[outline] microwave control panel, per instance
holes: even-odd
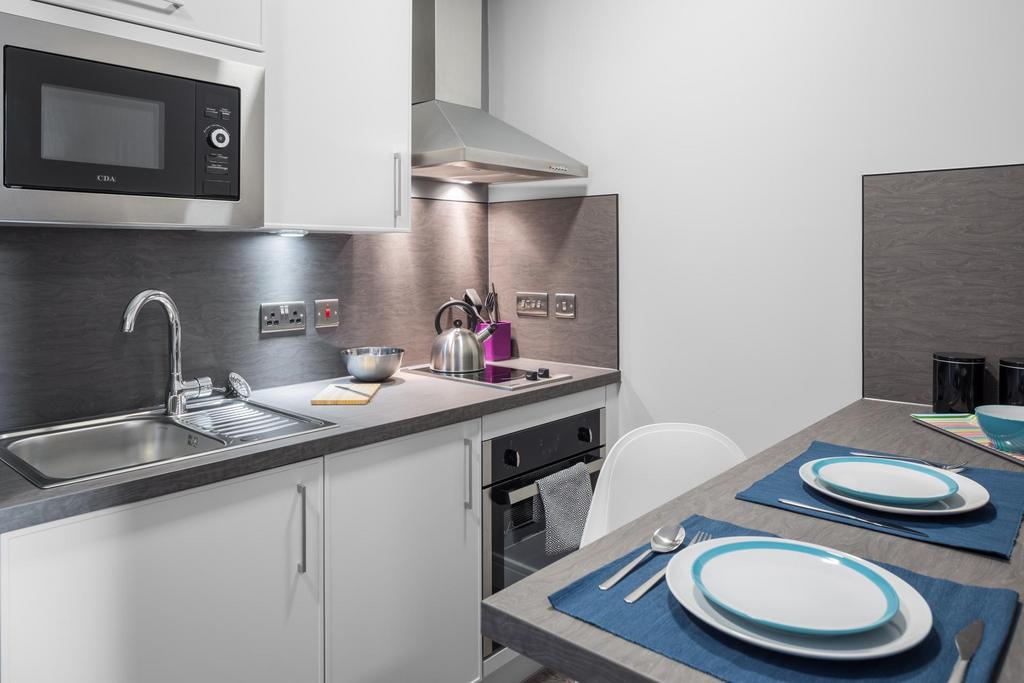
[[[196,156],[196,197],[202,199],[239,200],[239,112],[240,94],[239,89],[234,87],[200,82],[196,84],[197,125]]]

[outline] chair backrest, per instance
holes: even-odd
[[[620,438],[610,450],[598,480],[584,530],[581,545],[585,545],[629,522],[743,461],[745,456],[737,445],[722,433],[705,426],[683,423],[659,423],[637,428]]]

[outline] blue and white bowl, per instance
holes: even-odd
[[[1024,453],[1024,406],[1000,405],[985,405],[977,408],[975,412],[980,428],[992,441],[996,448],[1009,452]]]

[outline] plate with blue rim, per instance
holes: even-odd
[[[888,622],[899,610],[900,601],[893,586],[869,563],[824,547],[776,539],[759,538],[735,541],[704,550],[694,561],[691,568],[693,582],[706,598],[718,607],[759,625],[788,632],[817,636],[842,636],[872,630]]]
[[[876,511],[911,516],[934,516],[957,515],[973,511],[983,507],[989,502],[990,496],[986,488],[972,479],[961,474],[949,472],[945,474],[956,481],[959,487],[957,493],[945,499],[922,505],[890,505],[868,501],[853,496],[849,496],[832,489],[817,478],[810,469],[816,461],[810,461],[799,467],[799,476],[808,487],[825,496],[855,506]]]
[[[855,456],[839,456],[815,460],[810,468],[811,473],[826,486],[845,495],[875,503],[890,505],[925,505],[946,499],[958,493],[959,485],[952,477],[936,468],[901,460]]]
[[[924,597],[907,582],[884,568],[838,550],[799,541],[752,536],[720,537],[687,547],[677,552],[668,565],[666,580],[672,595],[691,616],[712,628],[744,642],[770,650],[809,658],[831,660],[864,660],[890,656],[913,648],[928,636],[932,629],[933,615]],[[750,541],[772,541],[827,551],[826,559],[838,561],[843,558],[865,565],[892,587],[899,600],[898,610],[892,618],[875,628],[846,634],[822,635],[785,630],[765,625],[724,608],[707,598],[693,578],[693,567],[697,559],[720,547]],[[772,595],[795,595],[806,604],[809,594],[804,592],[798,580],[787,575],[771,577],[759,563],[743,562],[736,579],[785,607],[787,602]],[[828,592],[822,604],[809,606],[816,614],[838,615],[847,603],[843,596]],[[880,620],[887,611],[888,601],[881,592],[875,597],[875,609],[859,615],[860,625]],[[825,627],[835,631],[838,622],[847,627],[855,621],[848,614]],[[800,623],[803,627],[823,624]]]

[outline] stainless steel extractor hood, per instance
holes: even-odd
[[[486,74],[484,60],[484,4],[479,0],[417,0],[414,4],[413,36],[412,175],[441,181],[491,184],[589,176],[586,165],[491,115],[482,108]]]

